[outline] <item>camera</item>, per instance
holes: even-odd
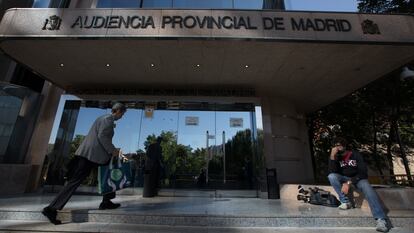
[[[304,189],[300,184],[298,187],[299,191],[298,191],[300,194],[307,195],[309,194],[309,191],[305,190]]]
[[[309,203],[310,199],[310,197],[308,196],[303,195],[299,194],[297,196],[297,200],[300,201],[302,200],[303,201],[306,203]]]
[[[300,185],[299,184],[298,189],[299,194],[297,196],[297,200],[300,201],[304,201],[305,203],[309,203],[310,201],[310,192],[314,192],[314,190],[310,188],[308,189],[311,191],[306,190]]]

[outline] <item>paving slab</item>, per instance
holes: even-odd
[[[330,207],[318,206],[291,200],[274,200],[254,198],[175,197],[167,197],[145,198],[139,195],[118,195],[114,201],[122,204],[121,208],[113,210],[101,210],[97,208],[101,200],[101,196],[83,195],[74,195],[63,210],[59,213],[58,218],[65,222],[72,223],[91,223],[102,224],[107,223],[175,226],[212,227],[248,227],[305,227],[371,227],[375,225],[375,221],[372,217],[369,209],[357,208],[345,211]],[[38,194],[36,195],[24,195],[12,197],[0,197],[0,220],[41,221],[47,220],[40,212],[55,196]],[[408,210],[392,210],[388,214],[394,227],[404,228],[414,226],[414,211]]]
[[[215,227],[201,227],[167,226],[149,225],[127,224],[97,223],[69,223],[56,226],[44,221],[15,221],[11,220],[5,221],[0,221],[0,232],[66,232],[105,233],[105,232],[112,233],[124,232],[127,233],[131,232],[150,233],[203,233],[334,233],[373,233],[377,231],[372,227],[353,227],[333,228],[311,227],[307,228],[287,227],[282,227],[278,228],[272,227],[233,227],[229,228]],[[410,233],[414,232],[414,228],[392,228],[389,233]]]

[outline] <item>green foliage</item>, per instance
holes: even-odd
[[[161,143],[162,151],[162,162],[164,166],[165,177],[166,179],[165,183],[171,183],[171,179],[178,175],[197,175],[200,173],[201,169],[206,167],[207,159],[207,152],[206,148],[198,148],[194,150],[191,146],[182,145],[177,143],[177,136],[174,132],[168,131],[162,131],[160,135],[163,139]],[[240,131],[225,143],[226,151],[226,167],[227,174],[235,175],[239,177],[244,177],[247,172],[251,172],[253,166],[264,167],[258,163],[253,165],[253,145],[251,131],[248,129]],[[222,176],[223,172],[223,153],[212,153],[215,154],[209,162],[209,171],[210,175],[215,175]],[[148,136],[144,144],[146,148],[156,140],[157,136],[153,134]],[[209,150],[219,151],[221,145],[212,145]]]
[[[358,8],[360,12],[371,13],[413,13],[414,11],[414,1],[410,0],[411,1],[403,0],[358,0]]]
[[[390,133],[390,127],[395,119],[399,123],[400,135],[405,148],[403,149],[414,148],[414,142],[414,80],[406,80],[402,82],[398,79],[397,72],[374,82],[367,86],[353,93],[318,111],[310,116],[309,126],[313,129],[313,136],[312,136],[316,178],[321,182],[326,182],[327,168],[328,158],[332,139],[337,136],[342,136],[350,139],[353,147],[360,149],[365,160],[372,169],[378,171],[379,174],[392,175],[393,166],[387,153],[387,148],[397,146],[397,141],[394,133]],[[397,149],[397,153],[394,153],[390,156],[401,156]]]
[[[246,169],[253,169],[248,167],[247,163],[252,163],[253,159],[252,137],[250,128],[243,131],[238,131],[234,137],[226,143],[226,165],[229,174],[234,174],[240,177],[242,177],[245,175]]]
[[[72,159],[75,155],[75,153],[78,148],[84,139],[86,137],[83,135],[76,135],[74,139],[72,141],[70,145],[70,150],[69,159]]]
[[[205,149],[198,149],[193,152],[191,147],[180,144],[177,144],[177,136],[174,132],[170,131],[162,131],[160,135],[158,135],[162,137],[161,148],[162,146],[162,163],[164,167],[164,174],[166,179],[166,183],[170,183],[170,179],[173,179],[174,176],[178,174],[198,174],[201,168],[205,166]],[[157,136],[153,134],[149,135],[144,143],[146,150],[150,144],[155,142],[157,137]]]

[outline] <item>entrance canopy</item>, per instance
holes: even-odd
[[[1,45],[3,52],[55,84],[73,93],[84,94],[91,91],[158,87],[187,89],[202,88],[253,88],[257,96],[264,95],[277,96],[292,101],[306,113],[327,104],[398,68],[414,59],[414,17],[405,15],[386,15],[296,12],[199,10],[72,9],[10,9],[5,15],[0,25]]]

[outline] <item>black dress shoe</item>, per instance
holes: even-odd
[[[57,225],[61,224],[61,221],[56,219],[57,215],[57,211],[55,210],[50,209],[49,207],[45,207],[42,212],[43,215],[48,218],[49,221],[55,225]]]
[[[114,203],[110,201],[108,202],[101,202],[100,206],[99,207],[100,210],[111,209],[115,209],[121,206],[119,203]]]

